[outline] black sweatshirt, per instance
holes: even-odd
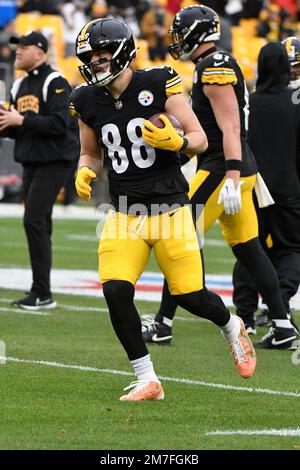
[[[300,106],[292,99],[293,91],[287,88],[290,77],[290,68],[286,52],[279,43],[269,43],[261,49],[258,60],[258,76],[256,92],[250,95],[250,115],[248,140],[258,165],[259,171],[262,175],[275,201],[279,202],[290,198],[294,199],[300,197],[300,182],[297,167],[299,163],[300,131]]]
[[[50,74],[57,71],[52,69],[50,65],[44,63],[30,72],[27,76],[14,84],[11,94],[11,103],[25,118],[22,126],[17,126],[10,129],[9,136],[15,140],[15,160],[23,164],[34,163],[44,164],[51,162],[67,162],[78,158],[79,154],[78,127],[75,119],[69,116],[69,99],[71,88],[64,77],[58,76],[53,78],[46,87],[45,82]]]

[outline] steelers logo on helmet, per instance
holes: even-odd
[[[289,59],[291,76],[289,84],[289,88],[296,89],[300,88],[300,40],[296,37],[287,37],[282,43],[286,50]]]
[[[76,55],[84,65],[79,66],[80,72],[86,82],[90,85],[104,86],[109,84],[127,68],[136,55],[136,49],[132,33],[129,27],[124,23],[115,19],[105,18],[99,18],[88,23],[84,26],[78,35],[76,41]],[[105,53],[109,53],[109,58],[102,57],[98,59],[91,61],[92,56],[100,52]]]
[[[206,42],[214,42],[220,40],[220,24],[219,17],[215,11],[210,8],[203,5],[193,5],[186,8],[181,9],[176,15],[173,21],[171,28],[169,32],[172,36],[172,43],[168,48],[169,52],[174,59],[177,59],[183,56],[188,58],[197,47]]]

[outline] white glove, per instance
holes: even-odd
[[[221,204],[223,201],[225,214],[232,215],[240,211],[242,205],[241,198],[241,192],[240,188],[244,181],[239,182],[237,189],[235,189],[234,182],[231,178],[227,178],[224,183],[220,191],[217,203]]]

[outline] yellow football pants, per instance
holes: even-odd
[[[241,189],[242,207],[240,211],[233,215],[225,215],[223,203],[219,205],[217,202],[220,191],[224,183],[225,179],[218,178],[213,174],[208,171],[203,170],[199,170],[193,178],[190,185],[189,197],[194,210],[196,204],[203,204],[204,208],[197,222],[200,234],[207,232],[218,218],[219,219],[224,239],[231,246],[246,242],[258,236],[258,226],[257,217],[253,201],[252,193],[256,182],[256,175],[252,175],[248,177],[241,177],[242,184]]]
[[[125,280],[135,284],[145,268],[152,247],[159,266],[167,281],[171,294],[176,295],[197,291],[203,289],[203,269],[198,238],[189,206],[184,206],[163,214],[155,216],[133,216],[111,210],[108,215],[102,233],[98,251],[99,257],[99,268],[100,278],[102,283],[113,280]]]

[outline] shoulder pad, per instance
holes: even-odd
[[[217,53],[212,56],[208,57],[204,62],[202,66],[201,81],[204,84],[214,84],[223,85],[230,84],[235,85],[237,82],[237,77],[235,71],[232,66],[231,57],[225,53]]]
[[[149,73],[149,78],[156,82],[161,81],[162,86],[165,85],[165,91],[168,97],[174,94],[181,93],[183,91],[181,79],[177,72],[171,66],[159,65],[160,66],[155,66],[144,69],[145,73]]]
[[[84,87],[89,86],[86,84],[82,84],[73,89],[70,95],[70,107],[69,105],[70,114],[74,117],[81,117],[80,108],[80,106],[83,88]]]

